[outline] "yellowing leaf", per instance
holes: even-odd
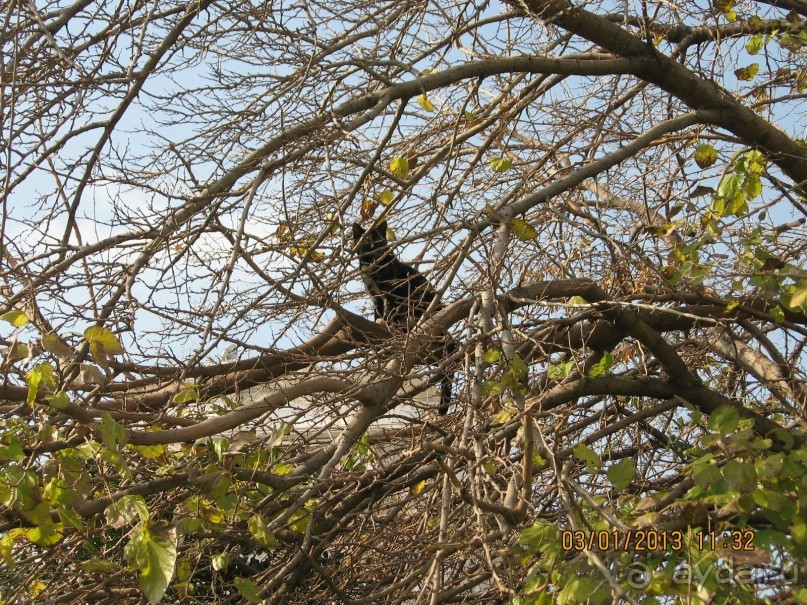
[[[759,68],[759,63],[754,63],[746,67],[740,68],[734,71],[735,76],[740,80],[746,81],[750,81],[757,75]]]
[[[146,522],[149,518],[149,512],[143,496],[139,495],[125,495],[105,508],[104,513],[110,526],[117,529],[120,529],[138,519],[142,522]]]
[[[729,11],[733,8],[735,4],[735,0],[714,0],[714,7],[724,14]]]
[[[506,157],[496,157],[490,160],[490,166],[494,171],[502,173],[507,171],[512,168],[512,160]]]
[[[420,94],[417,99],[418,104],[426,111],[430,112],[434,111],[435,107],[428,99],[425,94]]]
[[[30,596],[35,597],[42,593],[46,589],[46,584],[40,580],[35,580],[29,584],[27,588],[27,591]]]
[[[286,463],[277,463],[272,469],[272,473],[282,476],[288,474],[294,470],[294,466],[290,464]]]
[[[714,147],[710,144],[705,143],[698,146],[694,154],[695,160],[699,167],[703,169],[710,167],[715,163],[718,157],[718,153]]]
[[[410,493],[415,496],[419,495],[424,491],[426,484],[426,480],[424,480],[417,483],[410,488]]]
[[[11,360],[18,360],[27,358],[30,354],[30,348],[24,343],[18,342],[14,339],[11,346],[3,351],[3,356],[4,356]]]
[[[405,180],[409,174],[409,163],[406,157],[397,156],[391,159],[390,168],[393,173],[400,178]]]
[[[795,286],[787,306],[792,309],[803,307],[807,308],[807,279],[802,279]]]
[[[71,348],[64,343],[55,332],[50,332],[44,336],[41,340],[42,347],[47,351],[58,357],[68,359],[73,358],[75,354],[72,348]]]
[[[122,353],[123,349],[117,339],[111,331],[106,328],[98,326],[91,326],[85,330],[84,335],[85,339],[90,343],[90,350],[94,358],[103,365],[109,356]]]
[[[375,212],[377,208],[377,204],[374,200],[370,199],[366,199],[362,202],[360,210],[360,214],[363,219],[368,219],[372,217]]]
[[[538,233],[535,228],[525,221],[519,218],[512,218],[511,223],[513,231],[517,238],[523,241],[529,241],[538,237]]]
[[[81,364],[81,379],[84,384],[100,384],[105,381],[105,377],[101,370],[95,366],[90,364]]]
[[[394,196],[393,192],[390,190],[383,190],[378,196],[378,201],[382,204],[386,206],[393,202]]]
[[[63,535],[63,524],[49,522],[36,527],[31,528],[27,530],[26,535],[29,541],[41,546],[51,546],[61,542]]]
[[[15,327],[20,327],[28,323],[29,321],[28,317],[23,312],[16,310],[12,310],[0,316],[0,320],[6,321]]]
[[[764,154],[757,150],[753,150],[744,154],[745,166],[746,172],[752,174],[759,175],[766,169],[767,161]]]
[[[290,227],[288,223],[284,222],[280,223],[276,231],[275,236],[279,241],[284,243],[290,241],[292,235]]]

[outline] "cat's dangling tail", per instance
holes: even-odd
[[[447,415],[452,395],[452,387],[453,375],[446,375],[441,378],[441,389],[440,406],[438,409],[438,415]]]
[[[440,406],[438,409],[438,415],[447,415],[452,397],[452,385],[454,377],[453,371],[450,374],[448,368],[444,367],[440,380],[441,387]],[[457,352],[457,343],[450,335],[446,335],[446,339],[442,348],[443,358],[442,362],[445,364],[446,360]]]

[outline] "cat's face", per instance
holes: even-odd
[[[367,231],[361,227],[357,222],[353,224],[354,251],[361,256],[372,255],[385,249],[387,245],[386,233],[387,229],[387,224],[384,220],[383,222]]]

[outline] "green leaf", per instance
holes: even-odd
[[[757,483],[757,474],[754,465],[749,463],[744,463],[733,459],[728,461],[722,470],[724,476],[729,485],[740,491],[748,493],[752,492],[756,489]]]
[[[177,529],[165,523],[161,522],[150,526],[143,534],[143,540],[141,545],[140,570],[140,585],[149,602],[153,605],[161,601],[174,574],[176,559]]]
[[[755,502],[760,506],[766,509],[779,512],[783,511],[793,506],[793,502],[778,492],[763,489],[753,490],[752,496]]]
[[[279,543],[277,539],[269,529],[268,526],[262,516],[258,514],[253,514],[248,521],[248,528],[250,532],[255,539],[257,543],[264,547],[269,548],[277,547]]]
[[[519,537],[519,543],[529,546],[536,547],[540,547],[548,543],[556,542],[558,531],[557,527],[547,522],[542,521],[538,521],[533,525],[523,530]]]
[[[723,435],[727,435],[735,431],[739,422],[739,413],[733,407],[722,405],[710,415],[707,424],[707,428],[711,431]]]
[[[718,187],[717,194],[720,197],[728,201],[730,205],[735,205],[738,199],[744,200],[742,189],[743,177],[739,174],[733,173],[725,176],[721,181]],[[720,216],[726,216],[725,210],[720,213],[716,207],[715,210]]]
[[[760,195],[762,191],[761,179],[756,174],[747,174],[743,186],[743,191],[748,199],[752,199]]]
[[[67,408],[70,402],[68,395],[65,391],[60,391],[52,395],[45,396],[45,398],[51,405],[54,409],[59,410],[63,410]]]
[[[693,478],[697,486],[705,489],[720,482],[723,478],[718,467],[711,462],[704,463],[698,464],[693,467]]]
[[[101,423],[95,423],[95,426],[100,430],[103,442],[106,448],[111,451],[118,451],[119,447],[128,443],[128,434],[126,428],[114,420],[109,412],[103,412],[101,418]]]
[[[607,472],[608,479],[617,490],[623,489],[631,483],[635,474],[635,464],[633,460],[629,458],[626,458],[615,464],[610,467]]]
[[[700,168],[705,169],[713,165],[718,160],[718,151],[710,144],[705,143],[698,146],[695,151],[694,157],[697,164]]]
[[[14,434],[4,435],[0,447],[0,460],[14,460],[16,461],[21,460],[25,457],[21,442]]]
[[[776,307],[772,308],[769,312],[773,320],[777,323],[782,323],[786,320],[784,311],[781,307],[777,305]]]
[[[428,99],[425,94],[420,94],[417,99],[418,104],[427,112],[433,112],[435,108],[433,104]]]
[[[241,596],[248,600],[249,602],[257,604],[261,602],[259,586],[253,582],[245,578],[240,577],[236,577],[233,582]]]
[[[482,387],[482,393],[487,396],[495,396],[501,394],[505,390],[507,385],[502,382],[498,381],[491,380],[484,383]]]
[[[516,382],[520,384],[526,380],[528,376],[528,367],[524,361],[516,354],[510,362],[510,369]]]
[[[752,55],[756,54],[760,52],[764,46],[763,38],[761,35],[757,34],[750,39],[746,44],[745,47],[748,53]]]
[[[295,531],[301,534],[305,534],[311,519],[311,514],[304,510],[298,510],[290,517],[290,528]]]
[[[529,241],[537,238],[538,234],[537,230],[527,222],[519,218],[513,218],[510,222],[513,232],[520,241]]]
[[[562,380],[568,377],[575,366],[575,360],[571,360],[563,363],[551,365],[547,369],[548,378],[558,381]]]
[[[390,163],[390,168],[393,173],[401,179],[404,180],[408,178],[409,172],[409,163],[406,157],[395,156]]]
[[[30,354],[30,350],[27,344],[21,342],[17,342],[15,338],[10,346],[1,353],[10,360],[15,361],[27,358]]]
[[[42,363],[26,373],[26,380],[28,387],[27,402],[32,408],[41,386],[53,389],[56,387],[52,366],[48,363]]]
[[[594,592],[596,588],[595,579],[587,575],[572,575],[559,592],[557,601],[558,605],[573,605],[587,603]]]
[[[0,314],[0,319],[9,323],[15,327],[20,327],[28,323],[29,321],[28,317],[22,312],[17,310],[13,310],[1,315]]]
[[[229,566],[230,560],[230,556],[225,553],[221,553],[214,555],[211,559],[212,566],[215,571],[221,571],[225,569]]]
[[[497,362],[501,359],[502,355],[502,351],[497,348],[490,348],[484,352],[482,358],[484,362],[489,364]]]
[[[573,453],[576,458],[591,465],[595,468],[599,468],[602,464],[601,458],[588,446],[581,443],[576,446],[573,450]]]
[[[743,158],[745,159],[746,172],[750,174],[760,175],[765,170],[767,163],[765,156],[760,150],[752,150],[744,154]]]
[[[174,395],[172,399],[172,403],[182,404],[187,403],[198,401],[199,397],[198,389],[194,388],[188,388],[181,390]]]
[[[605,352],[600,360],[590,368],[589,373],[590,377],[595,377],[609,374],[614,362],[612,354],[609,352]]]
[[[512,160],[506,157],[494,157],[490,162],[491,168],[496,172],[502,173],[507,171],[512,168]]]
[[[90,559],[90,560],[79,562],[79,568],[85,571],[109,571],[120,567],[116,562],[99,559]]]

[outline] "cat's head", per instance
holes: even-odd
[[[367,231],[357,223],[353,224],[354,251],[361,256],[372,256],[384,252],[388,246],[386,235],[387,229],[387,222],[383,221]]]

